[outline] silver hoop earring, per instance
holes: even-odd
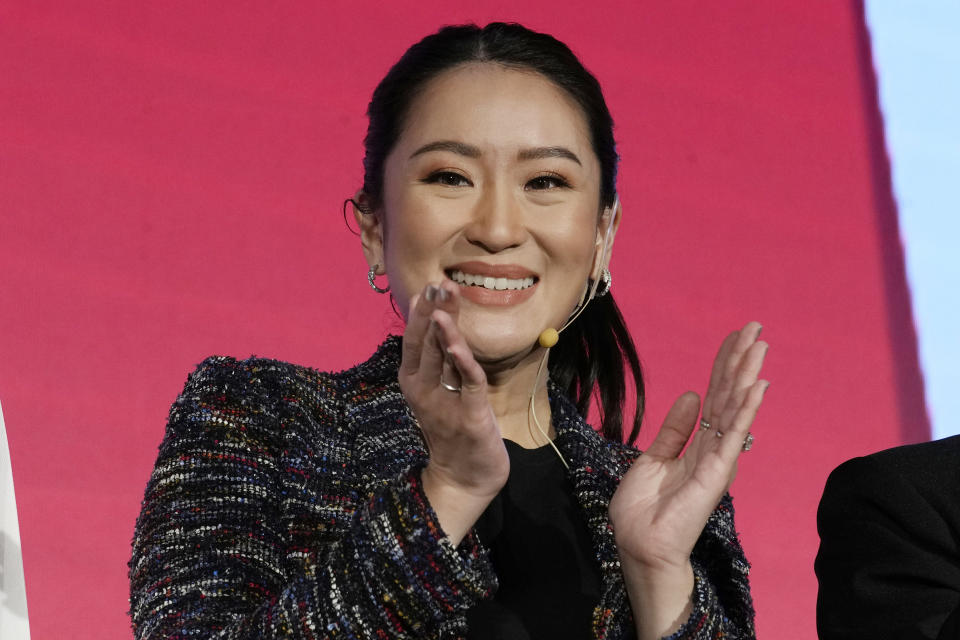
[[[368,272],[368,281],[371,288],[376,292],[382,294],[388,293],[390,289],[389,283],[386,288],[381,288],[377,286],[375,282],[376,272],[377,268],[381,265],[377,264],[372,266],[371,266]]]
[[[597,289],[595,293],[595,297],[601,297],[609,293],[612,285],[612,276],[610,270],[607,268],[603,268],[601,272]]]

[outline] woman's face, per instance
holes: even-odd
[[[385,265],[391,288],[405,318],[411,298],[430,283],[450,278],[459,284],[462,300],[459,325],[479,361],[495,362],[528,352],[544,328],[561,326],[578,303],[599,251],[598,216],[600,165],[592,149],[586,120],[577,104],[561,89],[539,74],[509,69],[495,64],[472,63],[450,70],[431,81],[413,103],[400,138],[386,160],[382,206],[373,222],[373,261]]]

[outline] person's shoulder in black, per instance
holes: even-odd
[[[817,624],[820,640],[873,638],[960,640],[960,435],[942,440],[894,448],[845,462],[830,474],[819,509],[817,520],[821,543],[815,566],[818,579]]]

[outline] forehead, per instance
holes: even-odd
[[[411,105],[397,146],[409,147],[437,139],[456,139],[483,147],[500,148],[551,146],[568,146],[582,157],[593,157],[588,126],[583,110],[568,93],[543,75],[533,71],[516,69],[493,63],[468,63],[446,71],[429,81]]]

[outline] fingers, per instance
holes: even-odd
[[[757,380],[750,386],[745,395],[744,401],[735,414],[728,431],[720,440],[720,454],[722,458],[735,460],[742,453],[744,441],[761,405],[765,393],[770,383],[765,380]]]
[[[486,401],[486,375],[479,363],[475,359],[465,339],[456,326],[453,316],[442,310],[436,310],[432,316],[434,329],[439,333],[439,340],[443,347],[448,364],[455,369],[460,378],[461,396],[466,400]]]
[[[429,315],[432,310],[432,300],[426,299],[434,294],[427,295],[429,287],[421,294],[414,295],[411,299],[406,327],[403,336],[400,372],[401,379],[415,374],[419,370],[422,348],[429,322]]]
[[[726,363],[732,350],[740,334],[740,331],[734,331],[728,334],[722,343],[714,360],[707,392],[704,401],[702,414],[708,421],[713,415],[713,407],[714,399],[717,395],[725,369]]]
[[[707,394],[704,400],[703,415],[709,422],[714,423],[726,407],[729,396],[734,390],[737,382],[737,376],[743,357],[757,340],[763,327],[757,322],[753,321],[746,324],[740,331],[736,331],[727,336],[720,348],[714,362]]]
[[[438,285],[432,300],[434,308],[430,315],[426,338],[421,356],[420,371],[422,385],[428,389],[444,383],[456,388],[461,387],[461,377],[448,352],[449,347],[454,341],[458,340],[466,344],[456,324],[459,308],[459,299],[456,286],[449,282],[445,282]],[[443,330],[437,324],[441,318],[447,321]]]
[[[719,410],[719,424],[727,430],[736,430],[735,417],[748,399],[749,392],[758,380],[759,374],[763,364],[768,347],[767,342],[759,341],[751,345],[743,356],[733,377],[732,387],[727,396],[727,401],[723,407],[714,407]]]
[[[687,442],[699,416],[700,401],[699,397],[695,392],[688,391],[680,396],[675,402],[668,413],[654,441],[646,451],[646,455],[668,458],[674,458],[679,456]]]
[[[758,341],[752,345],[742,357],[741,364],[734,377],[733,389],[729,394],[727,401],[718,418],[715,418],[711,429],[698,432],[691,450],[699,453],[712,452],[719,455],[720,464],[729,469],[728,483],[732,480],[738,457],[742,453],[745,440],[759,409],[769,382],[757,379],[768,347],[764,341]]]
[[[446,356],[445,347],[433,316],[431,313],[421,352],[418,374],[421,386],[427,389],[439,386]]]
[[[761,328],[757,322],[750,322],[743,329],[729,335],[722,344],[714,364],[709,390],[705,399],[702,415],[711,425],[711,429],[699,431],[688,453],[702,454],[708,452],[718,453],[726,465],[735,465],[747,434],[757,413],[765,391],[769,383],[758,379],[769,345],[765,342],[757,339]]]
[[[427,384],[438,384],[444,360],[443,346],[439,343],[437,331],[432,328],[431,314],[438,309],[443,309],[456,320],[459,309],[459,297],[456,285],[445,280],[438,285],[431,283],[422,292],[412,298],[403,339],[403,346],[400,373],[401,378],[412,376],[424,370]]]
[[[456,388],[462,390],[463,384],[461,375],[451,355],[447,352],[443,361],[440,379],[441,383],[446,386]]]

